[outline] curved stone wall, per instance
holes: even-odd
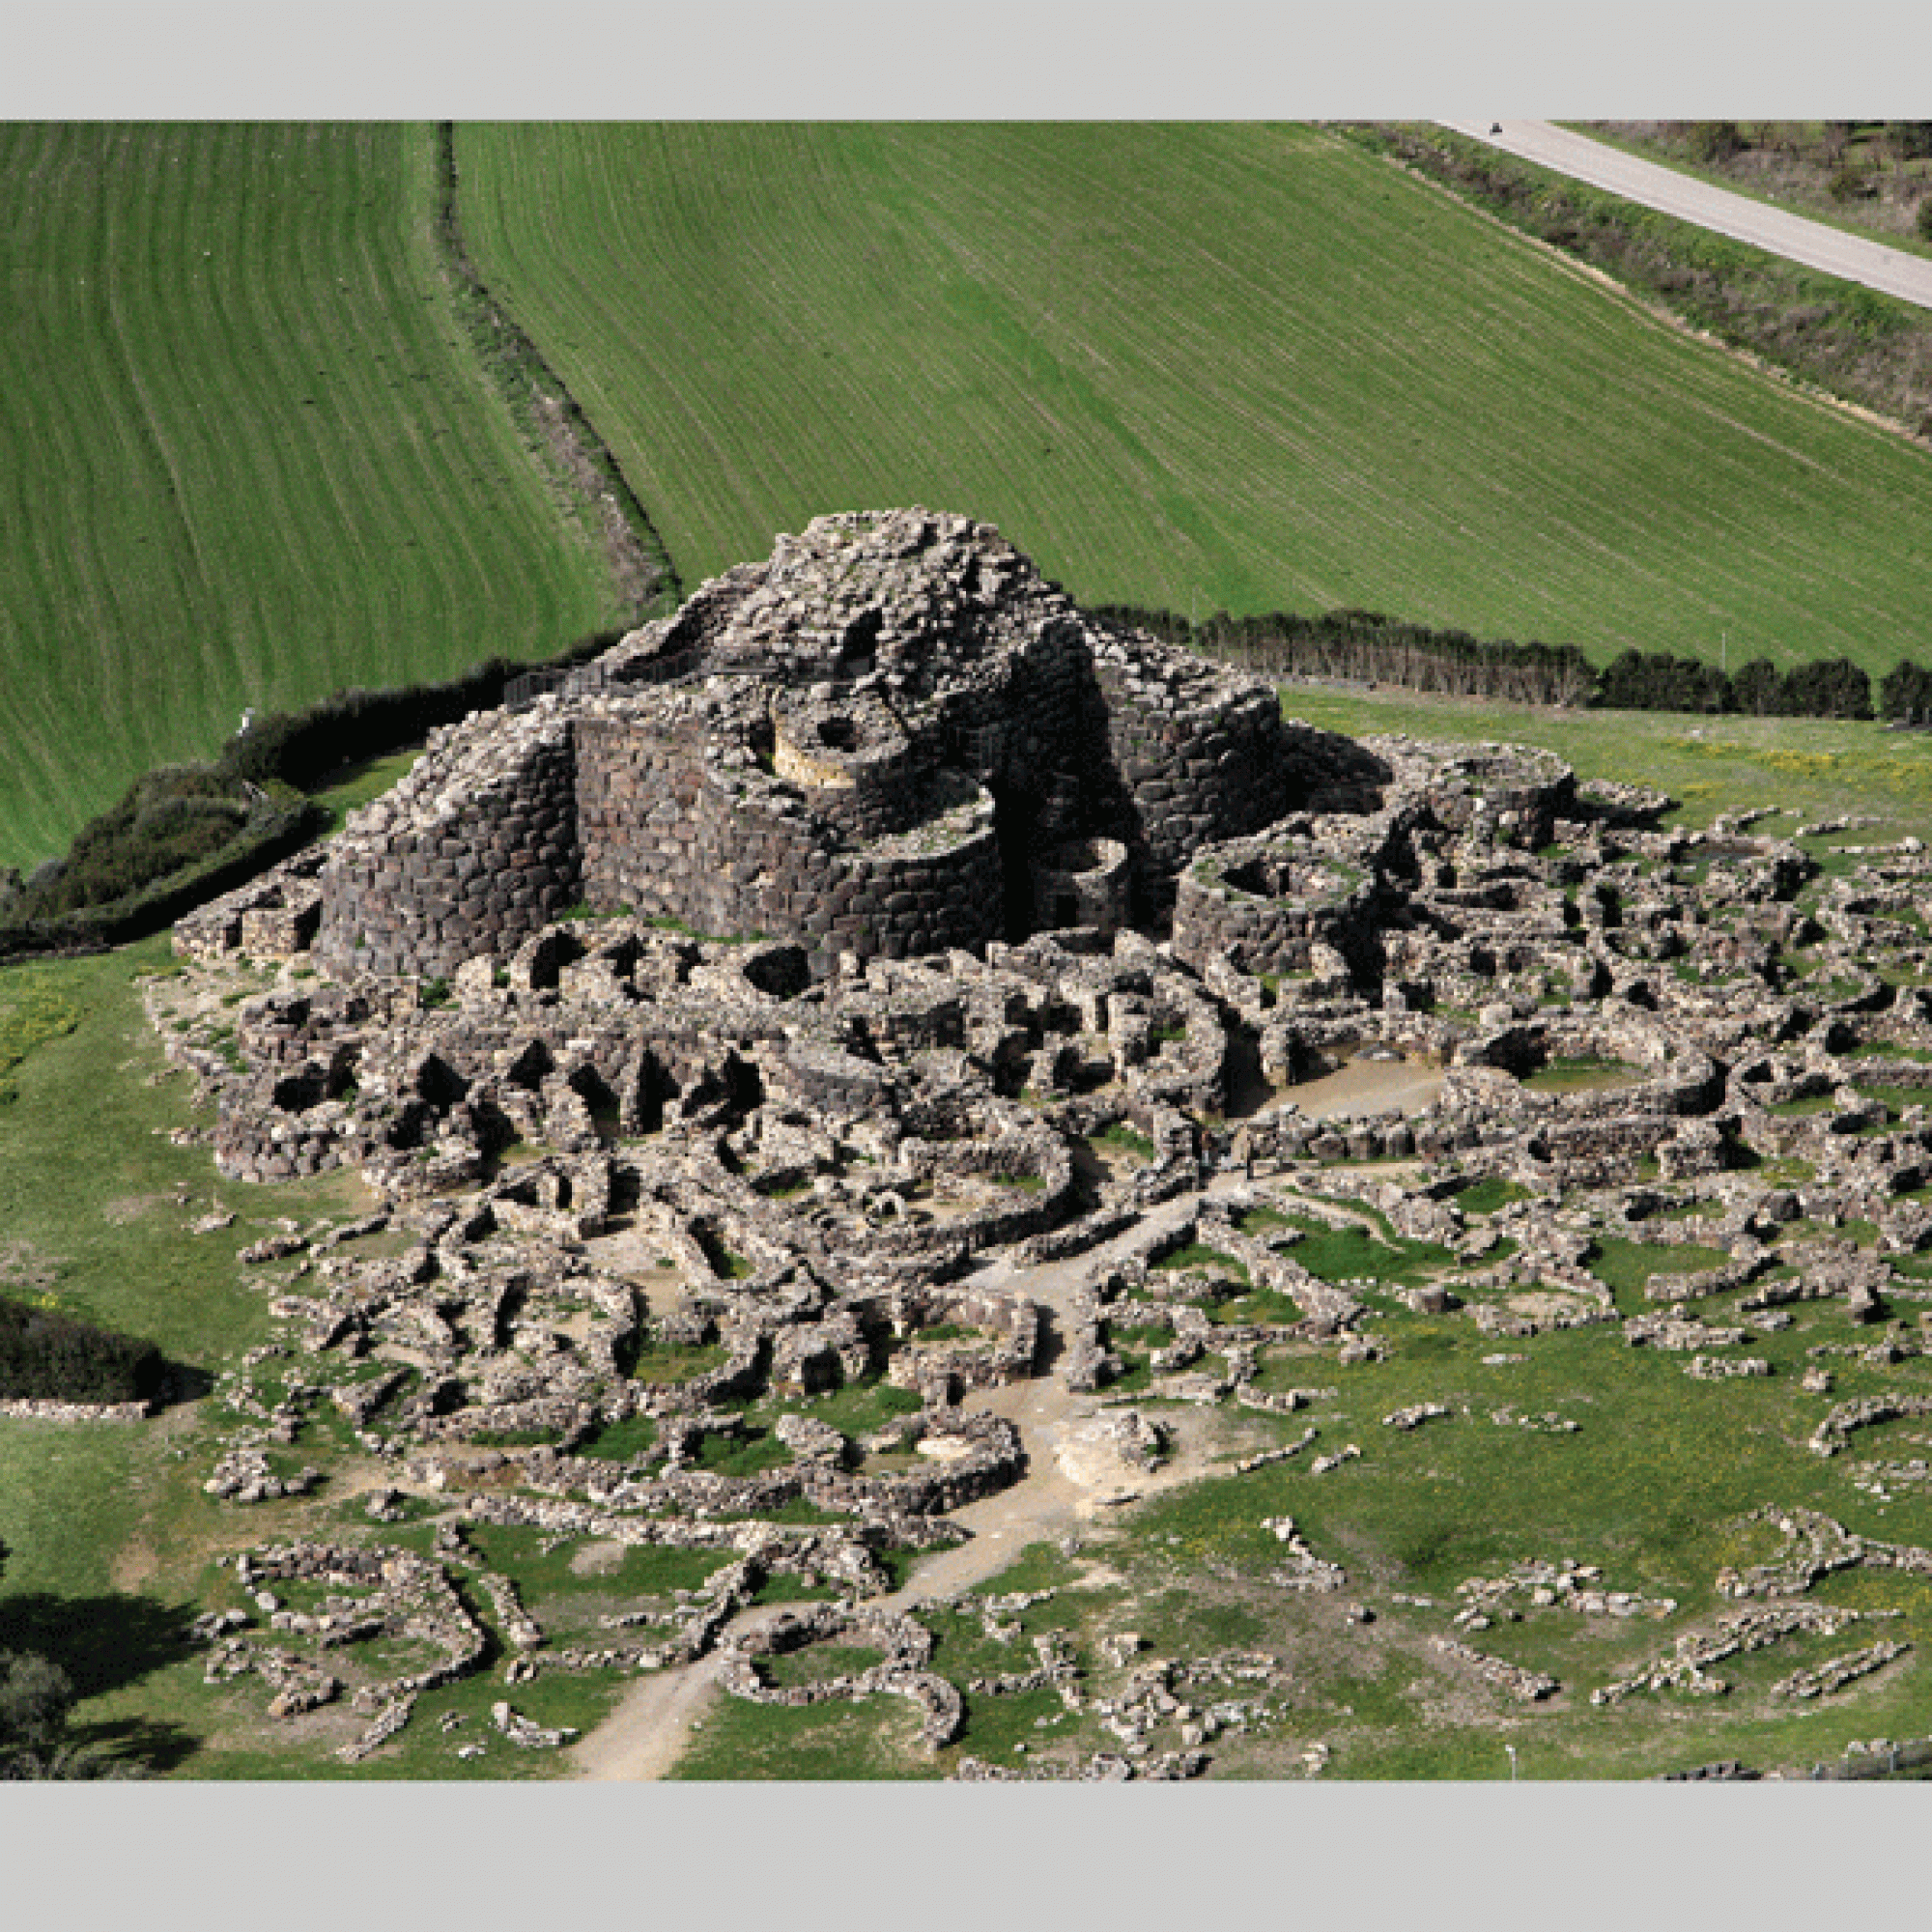
[[[1067,840],[1034,860],[1031,868],[1035,925],[1038,928],[1092,926],[1109,934],[1127,923],[1130,915],[1132,869],[1128,847],[1117,840],[1097,838]]]
[[[571,724],[552,712],[507,737],[472,728],[493,720],[467,720],[441,747],[434,742],[410,779],[353,820],[324,872],[322,907],[315,951],[330,972],[446,975],[474,954],[507,951],[581,898],[581,875]]]
[[[1451,744],[1387,737],[1364,741],[1393,765],[1398,784],[1424,790],[1433,815],[1443,827],[1459,831],[1477,826],[1492,839],[1532,849],[1549,841],[1557,817],[1577,814],[1575,771],[1553,753],[1522,746]]]
[[[1282,815],[1305,789],[1275,692],[1261,680],[1213,667],[1145,639],[1111,637],[1094,649],[1094,673],[1105,714],[1105,754],[1117,773],[1127,838],[1139,851],[1142,895],[1148,911],[1163,913],[1175,898],[1174,876],[1203,845],[1253,831]]]
[[[1269,832],[1215,845],[1199,854],[1179,879],[1173,929],[1175,955],[1201,970],[1214,956],[1254,975],[1301,973],[1311,969],[1311,948],[1322,943],[1347,955],[1355,950],[1373,914],[1378,883],[1372,871],[1343,860],[1316,855],[1301,830],[1285,835]]]
[[[478,954],[501,955],[577,900],[721,936],[758,933],[802,941],[821,976],[839,952],[891,956],[981,945],[1027,917],[1111,928],[1172,904],[1174,873],[1205,845],[1254,830],[1325,780],[1320,758],[1300,757],[1270,686],[1151,639],[1087,618],[987,526],[918,511],[821,518],[762,564],[743,566],[703,587],[675,618],[645,627],[526,711],[476,716],[434,739],[410,781],[353,819],[323,873],[320,956],[332,971],[447,976]],[[1111,841],[1100,866],[1062,862],[1094,840]]]
[[[932,759],[928,750],[917,744],[875,694],[820,686],[775,692],[770,707],[772,772],[777,779],[798,787],[811,813],[855,840],[873,839],[903,830],[917,819]]]

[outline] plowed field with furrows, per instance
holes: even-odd
[[[1932,644],[1932,456],[1659,321],[1616,291],[1324,130],[1260,126],[594,126],[465,127],[457,140],[465,229],[483,271],[577,394],[652,513],[688,584],[768,548],[820,511],[919,500],[989,518],[1078,596],[1208,610],[1361,606],[1496,636],[1778,661],[1848,654],[1877,672]]]
[[[290,707],[347,684],[390,684],[449,673],[496,651],[524,658],[556,650],[611,614],[602,563],[546,491],[450,316],[430,242],[435,155],[431,129],[389,127],[0,126],[0,864],[36,864],[152,764],[213,752],[246,706]]]

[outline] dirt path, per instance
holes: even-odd
[[[1405,1060],[1378,1061],[1352,1060],[1334,1072],[1283,1089],[1282,1100],[1293,1102],[1308,1118],[1321,1120],[1359,1118],[1395,1109],[1407,1113],[1420,1112],[1439,1096],[1448,1076],[1442,1068]]]
[[[690,1664],[641,1677],[624,1695],[613,1715],[571,1749],[578,1778],[589,1781],[655,1781],[668,1776],[690,1740],[692,1721],[708,1709],[724,1661],[723,1651],[716,1649]]]
[[[966,1542],[923,1560],[903,1587],[879,1602],[895,1611],[962,1593],[997,1575],[1034,1542],[1062,1540],[1130,1499],[1192,1481],[1208,1472],[1217,1428],[1213,1411],[1163,1413],[1172,1440],[1171,1454],[1151,1472],[1127,1464],[1082,1432],[1105,1411],[1095,1396],[1074,1394],[1052,1374],[973,1395],[965,1407],[1005,1416],[1019,1428],[1027,1459],[1027,1474],[1011,1487],[952,1513],[950,1519],[970,1533]],[[714,1697],[724,1651],[732,1636],[781,1611],[780,1605],[747,1610],[725,1627],[716,1648],[692,1663],[639,1678],[611,1716],[570,1751],[579,1776],[590,1780],[653,1780],[668,1775]],[[1176,1225],[1195,1215],[1203,1199],[1245,1189],[1245,1180],[1222,1175],[1206,1189],[1158,1204],[1117,1239],[1062,1262],[1020,1271],[998,1260],[980,1269],[974,1285],[1023,1293],[1057,1314],[1065,1313],[1077,1285],[1113,1253],[1144,1239],[1151,1228]]]
[[[1801,264],[1926,308],[1932,308],[1932,261],[1895,250],[1881,242],[1853,235],[1648,162],[1544,121],[1444,121],[1438,125],[1524,159],[1665,213]]]

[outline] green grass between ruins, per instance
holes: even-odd
[[[213,753],[245,707],[291,708],[347,685],[384,686],[446,675],[490,655],[548,655],[616,614],[602,559],[545,487],[454,320],[431,237],[437,150],[430,128],[370,123],[352,126],[14,125],[0,130],[10,237],[0,270],[0,473],[7,507],[0,528],[0,864],[33,867],[151,766]]]
[[[1576,641],[1599,657],[1629,645],[1782,663],[1844,653],[1881,673],[1929,639],[1917,530],[1932,503],[1932,462],[1904,440],[1782,384],[1327,129],[1278,126],[469,126],[458,130],[466,229],[480,267],[600,428],[691,582],[753,557],[821,511],[916,501],[988,518],[1078,598],[1133,600],[1184,611],[1367,608],[1493,636]]]
[[[1857,865],[1834,848],[1913,833],[1923,838],[1932,822],[1932,736],[1849,721],[1701,717],[1649,712],[1564,711],[1401,692],[1296,684],[1283,687],[1283,709],[1291,718],[1351,735],[1387,732],[1463,742],[1505,741],[1544,745],[1574,765],[1579,777],[1639,783],[1669,792],[1681,806],[1665,823],[1703,828],[1722,813],[1773,808],[1780,811],[1756,830],[1789,837],[1802,824],[1852,813],[1872,814],[1878,825],[1804,842],[1830,874]]]
[[[1642,1696],[1612,1712],[1587,1709],[1587,1691],[1663,1649],[1690,1617],[1713,1610],[1716,1568],[1772,1553],[1739,1520],[1761,1501],[1813,1504],[1866,1533],[1932,1546],[1932,1502],[1904,1486],[1887,1507],[1851,1485],[1858,1461],[1922,1454],[1922,1423],[1867,1431],[1829,1463],[1803,1446],[1826,1406],[1877,1386],[1880,1373],[1836,1356],[1832,1396],[1800,1391],[1806,1346],[1861,1338],[1833,1303],[1745,1346],[1774,1363],[1769,1381],[1704,1384],[1687,1378],[1682,1356],[1627,1348],[1615,1330],[1588,1329],[1514,1344],[1482,1336],[1463,1319],[1413,1317],[1399,1291],[1440,1270],[1441,1253],[1279,1211],[1247,1219],[1260,1239],[1302,1224],[1295,1259],[1329,1279],[1362,1280],[1390,1360],[1338,1369],[1331,1354],[1267,1353],[1263,1387],[1332,1386],[1337,1394],[1293,1417],[1236,1413],[1228,1458],[1319,1428],[1317,1453],[1358,1441],[1364,1458],[1317,1479],[1298,1462],[1204,1482],[1135,1509],[1089,1545],[1123,1580],[1101,1590],[1070,1587],[1022,1619],[1027,1633],[1065,1628],[1097,1677],[1097,1636],[1123,1626],[1183,1650],[1266,1646],[1288,1659],[1298,1688],[1272,1736],[1217,1744],[1216,1776],[1298,1775],[1298,1751],[1319,1739],[1336,1751],[1330,1776],[1505,1776],[1498,1740],[1519,1744],[1526,1776],[1637,1776],[1729,1754],[1764,1764],[1835,1756],[1848,1737],[1921,1735],[1928,1727],[1918,1671],[1932,1637],[1932,1597],[1912,1580],[1861,1573],[1820,1584],[1813,1598],[1902,1607],[1907,1617],[1718,1669],[1740,1687],[1723,1700]],[[209,1687],[179,1631],[193,1612],[233,1602],[234,1580],[213,1559],[238,1547],[366,1521],[351,1489],[372,1478],[333,1422],[306,1428],[289,1459],[318,1462],[330,1477],[314,1497],[236,1510],[201,1492],[218,1425],[202,1401],[134,1430],[0,1423],[0,1643],[48,1648],[83,1685],[82,1727],[163,1770],[190,1776],[558,1776],[570,1768],[556,1753],[518,1753],[486,1726],[498,1670],[429,1695],[395,1747],[352,1772],[328,1752],[360,1725],[340,1708],[286,1726],[266,1719],[260,1683]],[[191,1123],[185,1078],[168,1075],[140,1009],[134,976],[170,966],[164,938],[107,956],[1,968],[0,1224],[75,1315],[154,1339],[175,1359],[214,1375],[266,1334],[266,1294],[233,1258],[271,1221],[356,1211],[355,1185],[339,1175],[270,1190],[218,1180],[206,1148],[173,1146],[163,1130]],[[1892,830],[1924,829],[1921,740],[1846,724],[1723,725],[1690,741],[1691,720],[1576,716],[1300,690],[1288,708],[1333,727],[1548,742],[1587,773],[1633,774],[1688,793],[1685,819],[1776,799],[1803,818],[1869,809]],[[1017,1750],[1111,1748],[1107,1733],[1057,1716],[1058,1699],[969,1697],[968,1734],[934,1765],[911,1748],[916,1723],[902,1699],[788,1711],[717,1700],[681,1776],[931,1776],[968,1753],[1023,1763]],[[1553,1706],[1520,1706],[1456,1677],[1427,1646],[1447,1614],[1392,1604],[1391,1591],[1451,1601],[1456,1583],[1526,1554],[1601,1563],[1606,1586],[1675,1595],[1685,1607],[1667,1626],[1536,1611],[1473,1640],[1571,1686]],[[553,1620],[685,1584],[643,1551],[602,1579],[508,1537],[489,1551]],[[1378,1610],[1372,1627],[1337,1625],[1334,1599],[1294,1599],[1265,1580],[1280,1549],[1258,1523],[1285,1513]],[[1885,1634],[1919,1648],[1863,1687],[1783,1712],[1763,1693],[1772,1678]],[[621,1690],[621,1679],[545,1674],[514,1699],[537,1722],[590,1727]],[[1709,1265],[1716,1251],[1603,1241],[1589,1264],[1636,1313],[1647,1275]],[[820,1398],[751,1406],[748,1431],[800,1408],[860,1435],[903,1407],[903,1393],[876,1383]],[[1031,1644],[996,1659],[969,1624],[938,1657],[960,1677],[1033,1665]],[[635,1372],[681,1379],[723,1359],[712,1350],[645,1351]],[[1048,1551],[989,1590],[1077,1579],[1080,1568]],[[1457,1413],[1404,1435],[1378,1418],[1419,1400],[1448,1402]],[[1503,1406],[1579,1421],[1574,1436],[1491,1422]],[[217,1202],[238,1211],[232,1229],[196,1237],[184,1225]],[[1471,1213],[1507,1207],[1509,1189],[1482,1182],[1463,1197]],[[1932,1391],[1932,1365],[1913,1363],[1886,1377]],[[374,1532],[427,1548],[427,1522]],[[1695,1304],[1722,1323],[1744,1290]],[[769,1435],[748,1435],[736,1453],[762,1462]],[[1795,1161],[1763,1169],[1766,1180],[1804,1179]],[[648,1448],[613,1430],[606,1454]]]

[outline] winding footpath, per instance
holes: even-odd
[[[950,1520],[968,1531],[968,1541],[924,1560],[903,1588],[877,1602],[895,1612],[970,1590],[1005,1569],[1033,1542],[1065,1536],[1118,1503],[1200,1478],[1210,1466],[1200,1417],[1172,1418],[1176,1454],[1155,1472],[1086,1469],[1060,1455],[1072,1433],[1100,1410],[1095,1398],[1070,1393],[1062,1378],[1050,1373],[1030,1380],[974,1394],[966,1407],[1004,1414],[1020,1428],[1029,1466],[1020,1483],[952,1513]],[[653,1780],[668,1776],[717,1693],[717,1683],[732,1639],[784,1610],[778,1605],[750,1607],[729,1622],[713,1649],[691,1662],[640,1677],[608,1719],[570,1752],[576,1776],[592,1781]],[[982,1267],[980,1286],[1019,1288],[1044,1306],[1050,1322],[1065,1313],[1077,1285],[1089,1272],[1153,1228],[1176,1225],[1196,1213],[1203,1201],[1243,1185],[1231,1176],[1153,1208],[1130,1231],[1077,1257],[1021,1272],[997,1260]]]
[[[1018,1426],[1028,1461],[1019,1483],[952,1513],[949,1519],[969,1533],[966,1541],[925,1559],[902,1588],[878,1601],[883,1608],[900,1612],[971,1590],[1005,1569],[1033,1542],[1062,1539],[1127,1501],[1199,1479],[1213,1467],[1204,1416],[1163,1415],[1173,1440],[1173,1455],[1155,1471],[1132,1470],[1081,1455],[1077,1432],[1102,1410],[1094,1396],[1074,1394],[1050,1368],[1033,1379],[975,1393],[965,1407],[1001,1414]],[[712,1650],[688,1663],[640,1676],[610,1717],[570,1750],[574,1775],[589,1781],[654,1780],[668,1776],[711,1705],[732,1639],[781,1614],[785,1605],[749,1607],[726,1624]],[[981,1261],[975,1286],[1025,1294],[1044,1309],[1050,1338],[1068,1315],[1079,1286],[1156,1231],[1172,1229],[1194,1216],[1206,1201],[1247,1192],[1246,1179],[1230,1173],[1148,1209],[1128,1230],[1075,1256],[1022,1270],[1001,1256]],[[1290,1090],[1300,1110],[1315,1118],[1339,1118],[1394,1104],[1418,1108],[1440,1091],[1440,1072],[1358,1061],[1339,1072]]]
[[[1932,260],[1903,253],[1875,239],[1857,236],[1681,174],[1544,121],[1443,121],[1437,125],[1565,176],[1815,270],[1932,310]]]

